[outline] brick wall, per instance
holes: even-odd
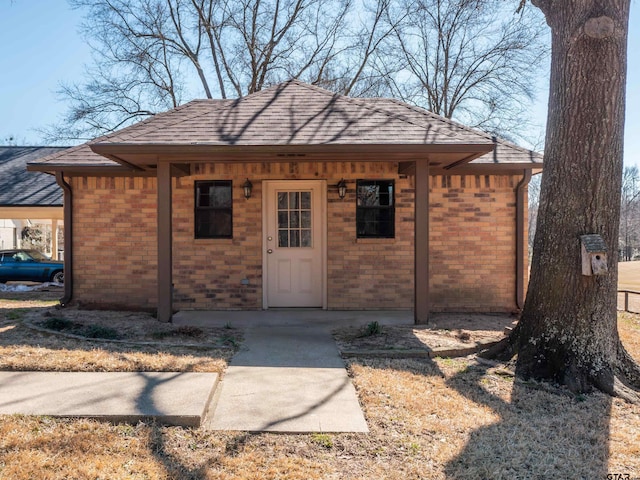
[[[343,177],[347,182],[348,192],[344,200],[339,199],[334,188],[328,190],[328,306],[332,309],[412,309],[414,293],[413,264],[414,260],[413,249],[414,228],[413,219],[413,200],[414,190],[408,178],[398,178],[396,164],[388,163],[333,164],[335,171],[329,172],[329,185],[334,185]],[[395,238],[365,239],[356,239],[356,199],[355,184],[357,179],[395,179]]]
[[[515,224],[516,188],[519,178],[515,176],[453,176],[449,177],[432,177],[430,188],[430,248],[431,272],[430,290],[433,310],[480,311],[509,311],[515,309],[515,240],[516,228]]]
[[[174,266],[175,304],[177,308],[210,309],[262,309],[262,181],[288,179],[325,179],[328,186],[327,195],[328,264],[327,271],[328,309],[407,309],[413,306],[413,229],[411,200],[413,192],[407,179],[397,179],[397,165],[390,163],[287,163],[261,164],[201,164],[193,176],[178,179],[174,191]],[[396,179],[398,209],[395,214],[398,221],[395,239],[355,239],[355,182],[357,178],[380,179]],[[233,239],[194,239],[194,181],[212,179],[233,180]],[[342,177],[348,182],[349,192],[344,200],[339,199],[335,186]],[[254,185],[252,197],[245,201],[241,185],[248,176]],[[242,279],[248,279],[249,285],[242,285]]]
[[[329,309],[411,309],[413,305],[413,177],[399,178],[395,163],[295,162],[258,164],[197,164],[192,175],[174,180],[173,203],[174,306],[179,309],[262,309],[262,180],[301,179],[325,179],[327,184],[327,294]],[[515,308],[515,190],[519,177],[454,176],[431,178],[431,283],[432,309],[438,311],[507,311]],[[74,202],[74,297],[84,303],[144,308],[154,308],[156,295],[156,191],[154,178],[121,179],[80,177],[73,180]],[[396,237],[392,239],[357,239],[355,227],[355,179],[395,179]],[[194,239],[194,181],[214,179],[233,180],[233,239]],[[335,186],[342,177],[347,181],[348,193],[344,200],[339,199]],[[240,186],[249,177],[254,185],[252,197],[246,201]]]
[[[249,164],[201,164],[196,166],[195,175],[177,179],[174,185],[173,227],[174,233],[174,306],[179,309],[260,309],[262,305],[262,268],[261,225],[262,221],[261,204],[261,185],[256,176],[259,165]],[[194,239],[194,181],[211,179],[232,180],[233,204],[233,239]],[[247,177],[251,177],[254,187],[251,199],[245,199],[241,186]],[[248,285],[242,285],[243,278],[249,281]]]
[[[73,298],[76,303],[91,306],[142,309],[156,309],[157,255],[156,228],[156,178],[116,178],[74,177],[71,183],[73,194],[73,267],[74,287]]]

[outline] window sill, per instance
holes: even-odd
[[[233,238],[194,238],[195,243],[215,242],[226,242],[231,243],[233,242]]]
[[[382,237],[378,238],[356,238],[356,243],[359,244],[395,244],[396,242],[396,238],[391,238]]]

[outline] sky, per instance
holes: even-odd
[[[14,137],[19,145],[44,145],[38,130],[57,122],[67,107],[56,92],[63,83],[69,84],[83,80],[84,65],[91,63],[91,52],[79,32],[83,12],[70,9],[67,0],[0,0],[0,145],[9,137]],[[640,0],[632,0],[629,28],[627,94],[625,130],[625,165],[640,165]],[[543,137],[546,118],[547,92],[543,87],[533,107],[534,123],[540,125],[540,135],[531,135]]]

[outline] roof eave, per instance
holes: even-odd
[[[170,144],[162,143],[150,144],[114,143],[97,143],[91,145],[91,149],[96,153],[116,161],[122,165],[140,169],[152,169],[160,162],[192,163],[218,161],[251,162],[262,162],[303,161],[304,156],[309,161],[320,161],[321,156],[323,161],[344,161],[350,158],[354,161],[412,161],[429,158],[442,154],[448,155],[443,168],[465,164],[493,150],[494,143],[460,143],[434,144],[382,143],[378,144],[364,143],[335,144],[237,145],[197,143],[183,144]]]
[[[77,174],[97,175],[96,174],[111,176],[109,175],[124,175],[128,176],[134,174],[144,175],[146,173],[119,165],[110,166],[106,165],[86,164],[78,164],[74,165],[69,163],[36,163],[32,164],[27,164],[27,170],[34,172],[52,173],[59,172],[67,172]]]

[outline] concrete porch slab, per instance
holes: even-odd
[[[368,428],[355,391],[335,343],[328,329],[311,325],[303,326],[274,326],[247,328],[242,348],[232,359],[203,428],[215,430],[295,432],[368,432]]]
[[[98,373],[76,372],[0,372],[0,414],[43,415],[57,417],[82,417],[114,422],[126,422],[135,423],[141,420],[153,419],[163,424],[195,427],[201,425],[210,403],[218,380],[217,373],[139,372]]]
[[[412,325],[414,321],[413,311],[382,311],[378,310],[356,311],[325,310],[310,308],[287,308],[283,309],[228,311],[209,311],[181,310],[173,315],[172,322],[177,325],[185,325],[207,327],[222,327],[226,325],[242,328],[273,326],[287,326],[314,327],[331,329],[349,326],[364,326],[371,322],[376,321],[382,325]]]

